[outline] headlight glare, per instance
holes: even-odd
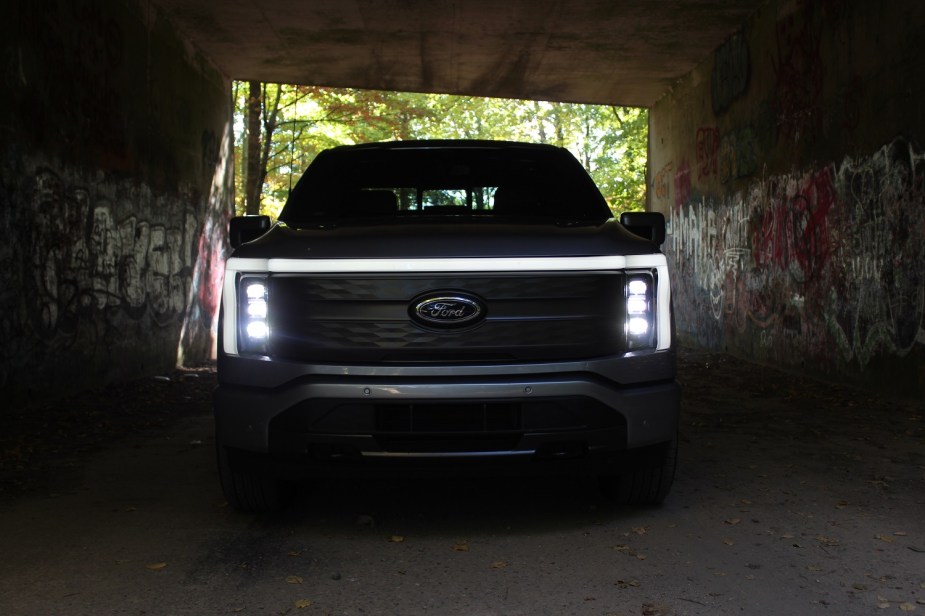
[[[630,279],[628,286],[629,296],[644,296],[648,291],[648,286],[647,281],[637,278],[635,279]]]
[[[263,340],[268,336],[269,330],[265,322],[259,321],[252,321],[247,324],[246,330],[248,337],[252,340]]]
[[[246,285],[246,294],[248,299],[262,299],[266,297],[266,286],[261,282],[248,282]]]
[[[643,336],[648,333],[649,327],[649,322],[644,318],[635,317],[630,319],[628,323],[628,330],[630,335],[635,337],[639,336]]]
[[[266,278],[249,275],[241,278],[239,285],[239,346],[243,352],[264,355],[268,353],[268,344],[270,338],[268,288]]]
[[[627,300],[627,313],[631,315],[638,315],[647,313],[648,304],[644,297],[634,296],[630,296]]]
[[[624,325],[627,350],[635,350],[647,348],[654,348],[656,344],[656,315],[654,298],[655,278],[651,272],[642,273],[628,273],[625,288],[625,318]]]
[[[248,301],[248,316],[257,319],[265,319],[268,313],[266,301],[262,298]]]

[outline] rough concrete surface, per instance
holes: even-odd
[[[149,381],[17,415],[0,413],[0,614],[329,614],[642,615],[759,614],[764,615],[925,613],[925,405],[920,401],[892,401],[787,375],[724,355],[683,351],[679,371],[685,388],[679,476],[665,506],[648,509],[615,508],[602,505],[591,481],[580,479],[327,480],[314,483],[291,510],[276,515],[243,515],[228,509],[220,493],[213,461],[213,438],[208,393],[214,374],[174,374],[171,381]]]

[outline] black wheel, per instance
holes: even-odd
[[[627,453],[627,457],[619,474],[601,477],[601,487],[606,499],[619,504],[638,506],[657,505],[663,503],[673,484],[677,462],[677,439],[669,442]]]
[[[291,501],[294,491],[293,485],[278,478],[269,471],[254,464],[248,464],[246,458],[239,453],[219,445],[217,449],[218,468],[221,485],[226,499],[231,506],[240,511],[253,512],[277,511],[283,508]]]

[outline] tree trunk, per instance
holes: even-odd
[[[263,91],[261,99],[265,107],[265,117],[263,125],[263,143],[257,145],[262,147],[259,158],[258,179],[258,186],[261,190],[268,174],[268,166],[273,144],[273,137],[278,125],[278,114],[282,91],[284,86],[280,83],[276,88],[276,94],[272,105],[269,104],[267,94],[266,84],[264,84]]]
[[[260,213],[260,201],[262,189],[261,170],[261,125],[260,121],[262,96],[261,83],[257,81],[249,81],[246,128],[247,132],[246,154],[247,158],[245,190],[245,214],[250,215],[256,215]]]
[[[538,124],[538,141],[541,143],[547,143],[547,139],[545,130],[544,121],[543,115],[538,101],[533,101],[534,110],[534,114]]]

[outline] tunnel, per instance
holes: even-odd
[[[76,0],[12,0],[1,18],[3,94],[0,98],[0,334],[0,611],[4,614],[545,614],[673,616],[727,614],[920,613],[925,607],[923,500],[925,353],[925,3],[860,0],[407,0]],[[601,502],[581,477],[536,477],[320,479],[306,485],[289,511],[252,515],[233,511],[219,489],[212,410],[220,293],[234,207],[233,83],[247,81],[639,107],[649,110],[645,210],[663,215],[682,393],[676,486],[661,508],[612,508]]]
[[[0,376],[3,399],[15,404],[208,360],[214,349],[218,294],[232,199],[230,81],[249,80],[646,107],[650,115],[646,209],[665,214],[669,226],[664,251],[677,273],[673,287],[679,337],[691,347],[722,351],[784,369],[903,395],[921,395],[925,388],[925,231],[922,182],[921,30],[922,8],[847,1],[715,2],[464,2],[412,3],[399,12],[377,2],[314,2],[301,8],[275,1],[260,9],[245,2],[15,2],[2,22],[5,41],[2,164],[4,290],[0,302],[5,341]]]

